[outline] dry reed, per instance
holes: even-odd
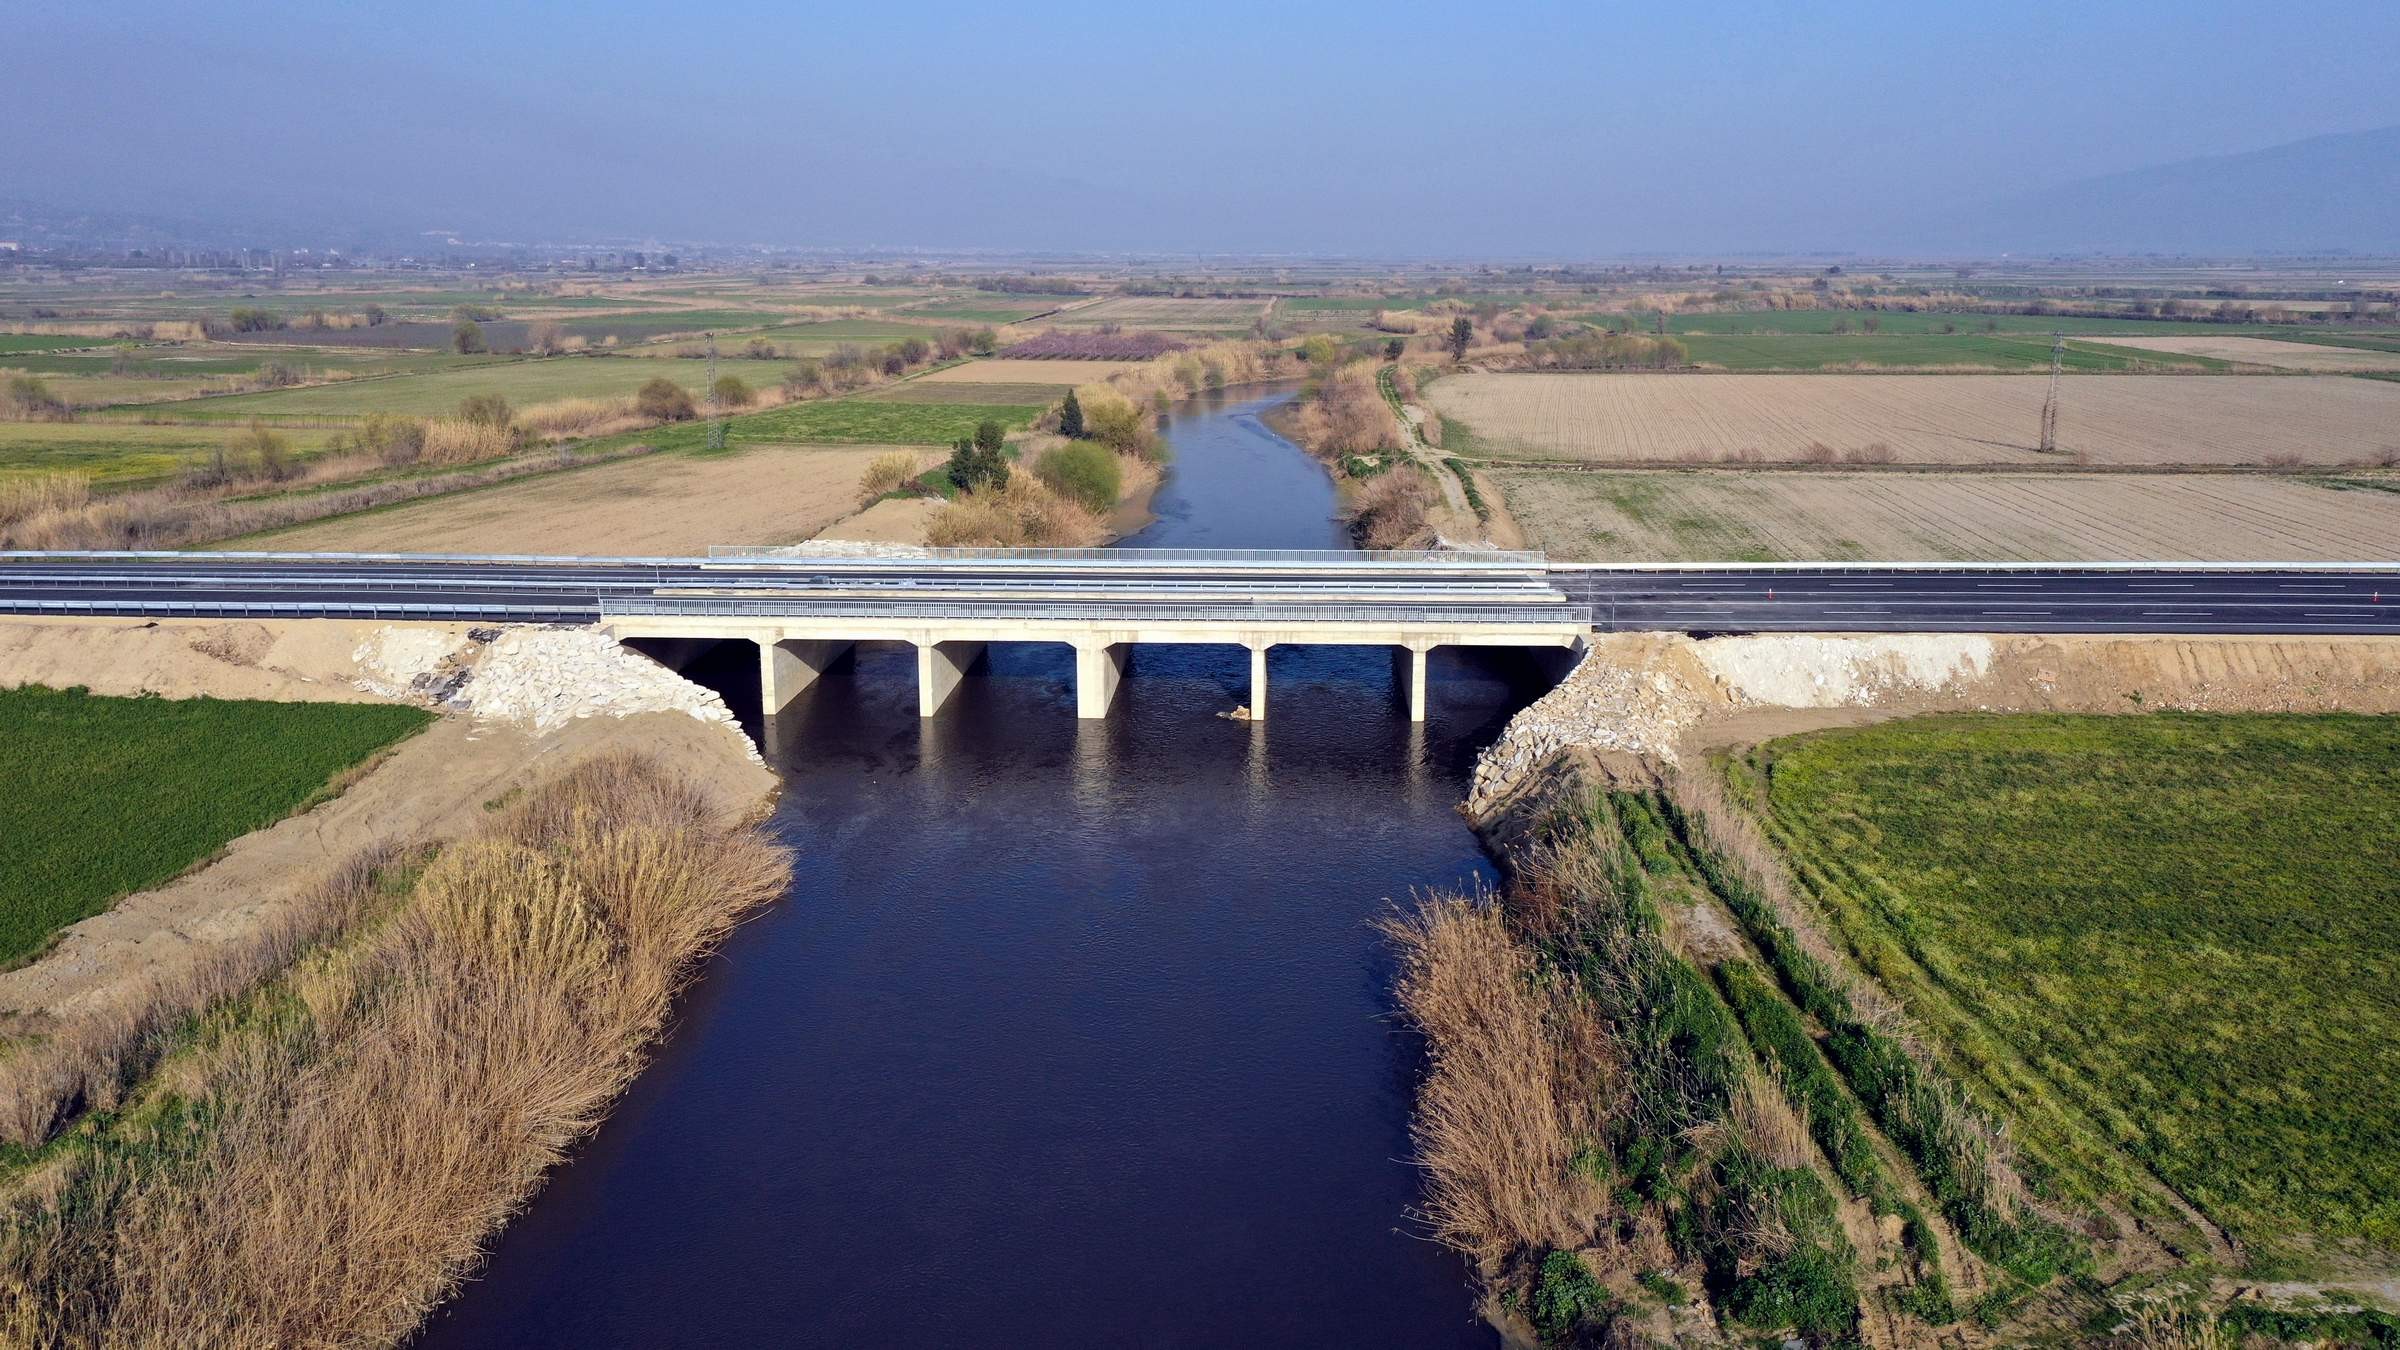
[[[156,1112],[129,1112],[97,1146],[62,1157],[46,1184],[17,1195],[0,1233],[0,1335],[13,1343],[250,1346],[388,1344],[405,1337],[458,1282],[492,1232],[528,1200],[545,1170],[594,1125],[640,1064],[692,963],[745,913],[775,896],[788,879],[788,857],[755,830],[727,823],[701,789],[636,756],[612,755],[582,764],[475,839],[444,851],[387,922],[357,924],[348,939],[300,962],[280,981],[204,1023],[193,1044],[159,1070]]]

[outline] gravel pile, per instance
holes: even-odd
[[[1665,661],[1658,646],[1601,642],[1588,649],[1579,664],[1555,689],[1514,716],[1495,743],[1479,757],[1467,802],[1471,813],[1477,813],[1561,749],[1577,745],[1619,751],[1672,763],[1682,730],[1705,711],[1708,701]]]
[[[372,635],[356,649],[359,687],[545,733],[592,716],[627,717],[656,712],[675,712],[722,725],[741,737],[738,723],[719,696],[593,629],[558,627],[481,628],[463,634],[451,628],[391,626]]]

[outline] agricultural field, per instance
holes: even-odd
[[[1669,333],[1680,336],[1689,333],[1786,335],[1807,334],[1864,334],[1870,322],[1881,335],[1929,334],[1938,335],[2010,334],[2031,336],[2111,334],[2132,337],[2155,335],[2248,335],[2281,337],[2291,332],[2315,332],[2338,336],[2343,330],[2182,320],[1926,311],[1918,312],[1826,308],[1814,309],[1669,313],[1664,320]],[[1654,311],[1585,311],[1574,316],[1602,322],[1630,321],[1641,332],[1651,332],[1658,320]]]
[[[104,910],[118,898],[167,881],[235,839],[301,809],[360,761],[427,724],[429,713],[394,705],[104,698],[81,691],[26,687],[0,690],[0,781],[12,785],[0,798],[0,964],[16,964],[38,953],[59,929]]]
[[[724,453],[667,453],[553,473],[255,535],[226,545],[322,550],[625,555],[692,555],[715,543],[785,544],[805,539],[859,509],[858,486],[868,464],[891,445],[828,447],[742,444]]]
[[[2168,337],[2153,339],[2097,339],[2112,346],[2140,341],[2155,350],[2230,362],[2303,371],[2339,372],[2400,370],[2400,347],[2381,349],[2314,342],[2292,342],[2253,337],[2231,336]]]
[[[2046,371],[2051,363],[2052,341],[2046,336],[1903,334],[1741,336],[1698,334],[1681,337],[1695,365],[1731,371],[1816,370],[1887,367],[1961,367],[1997,371]],[[2065,347],[2061,365],[2075,372],[2129,372],[2147,369],[2209,371],[2226,369],[2227,363],[2197,352],[2138,349],[2126,338],[2123,346],[2071,341]]]
[[[1264,299],[1225,299],[1122,296],[1109,298],[1061,313],[1046,321],[1065,327],[1087,327],[1114,323],[1130,328],[1188,332],[1234,333],[1248,331],[1256,320],[1264,316],[1271,301]]]
[[[72,423],[0,422],[0,478],[48,473],[71,473],[85,476],[101,487],[128,486],[172,478],[198,459],[220,449],[239,428],[229,426],[113,424],[85,421]],[[302,457],[323,450],[336,432],[318,429],[292,429],[278,432]]]
[[[891,403],[1017,405],[1045,408],[1061,399],[1071,386],[1063,384],[937,382],[924,376],[888,385],[856,396],[862,401]]]
[[[703,362],[637,362],[620,357],[588,355],[500,362],[422,374],[352,381],[215,398],[158,409],[162,413],[214,420],[237,420],[254,416],[277,418],[343,417],[382,412],[427,416],[453,413],[464,398],[497,393],[518,408],[565,398],[631,396],[645,380],[664,375],[699,397],[706,389],[707,371]]]
[[[914,382],[973,384],[1037,384],[1067,387],[1097,382],[1140,365],[1137,361],[1058,359],[1014,359],[1003,357],[968,362],[929,372]]]
[[[794,404],[736,419],[730,426],[731,439],[744,443],[820,444],[947,444],[972,435],[980,421],[993,419],[1012,432],[1026,429],[1043,410],[1040,405],[988,402],[958,404],[878,402],[852,398]]]
[[[2037,448],[2046,377],[1997,375],[1500,374],[1444,376],[1426,389],[1427,402],[1444,417],[1445,445],[1455,454],[1491,458],[1561,459],[1596,463],[1782,461],[1888,451],[1896,462],[1927,464],[2038,464],[2076,456],[2097,464],[2202,465],[2363,462],[2400,447],[2400,388],[2367,380],[2324,376],[2068,376],[2061,395],[2060,457],[2045,458]]]
[[[2127,1159],[2162,1180],[2268,1265],[2400,1249],[2400,1060],[2388,1052],[2399,1036],[2400,878],[2388,864],[2400,846],[2400,717],[2157,714],[2115,717],[1947,715],[1776,741],[1733,764],[1736,785],[1765,804],[1770,832],[1847,948],[1908,1007],[1950,1068],[2016,1122],[2019,1146],[2073,1191],[2107,1193],[2105,1174]]]
[[[2027,561],[2204,560],[2349,561],[2400,557],[2400,491],[2340,490],[2316,480],[2264,475],[1878,472],[1600,471],[1503,468],[1488,471],[1531,546],[1573,561]]]
[[[0,333],[0,355],[34,352],[43,352],[89,348],[104,348],[113,344],[111,339],[97,337],[38,333],[32,334]]]
[[[1077,302],[1086,297],[1024,295],[994,292],[960,295],[909,306],[901,312],[908,316],[962,323],[1003,324],[1018,322]]]

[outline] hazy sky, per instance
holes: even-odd
[[[0,197],[161,214],[459,229],[510,238],[635,235],[826,244],[1597,256],[1624,251],[1839,246],[1882,221],[2112,171],[2400,123],[2400,2],[2330,0],[2276,6],[2211,0],[1509,5],[758,3],[503,5],[426,0],[371,5],[13,1],[0,12]]]

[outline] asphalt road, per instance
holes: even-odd
[[[2400,633],[2400,567],[2057,567],[2053,568],[1816,566],[1601,569],[1498,564],[1365,566],[1152,564],[1122,559],[1102,564],[803,559],[769,566],[689,560],[474,560],[400,557],[330,560],[191,554],[168,557],[0,557],[0,613],[372,617],[521,622],[594,622],[609,599],[736,597],[788,606],[796,613],[931,613],[958,606],[1000,613],[1138,611],[1148,605],[1249,611],[1278,605],[1520,613],[1531,620],[1586,607],[1598,629],[1694,631]]]

